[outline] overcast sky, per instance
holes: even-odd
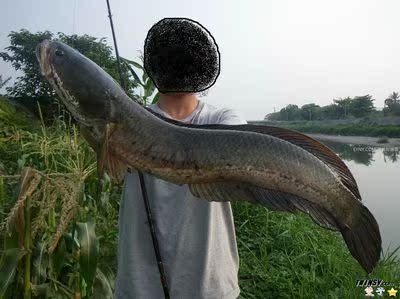
[[[393,91],[400,91],[400,0],[337,0],[333,1],[307,0],[242,1],[236,0],[170,0],[166,1],[156,0],[131,1],[125,0],[110,0],[112,8],[121,57],[136,58],[142,49],[147,31],[155,23],[165,17],[186,17],[198,21],[210,31],[218,43],[221,54],[221,75],[204,100],[216,106],[228,106],[238,110],[246,119],[261,119],[266,114],[291,103],[301,105],[312,102],[322,105],[329,104],[333,98],[370,94],[376,98],[375,106],[382,107],[385,98]],[[69,34],[87,34],[99,37],[107,37],[110,44],[112,43],[105,1],[99,0],[1,0],[0,23],[0,50],[8,45],[7,33],[25,28],[33,32],[47,30]],[[0,62],[0,74],[6,77],[14,75],[14,71],[4,62]]]

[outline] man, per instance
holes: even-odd
[[[238,257],[231,206],[229,202],[208,202],[194,197],[186,185],[179,186],[145,174],[144,179],[156,227],[156,232],[165,269],[171,298],[210,299],[236,299],[240,292],[238,285]],[[146,70],[160,92],[159,101],[148,108],[166,117],[192,124],[241,124],[246,123],[232,109],[219,109],[198,99],[197,92],[204,90],[214,83],[219,73],[219,56],[218,49],[212,36],[199,24],[191,20],[171,18],[162,20],[151,28],[146,39],[144,56]],[[120,208],[118,262],[118,270],[115,295],[117,299],[159,299],[164,297],[155,255],[148,224],[137,172],[126,175],[123,197]]]

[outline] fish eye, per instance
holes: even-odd
[[[56,49],[55,51],[55,55],[57,56],[61,56],[60,57],[65,55],[64,51],[63,51],[60,49]]]

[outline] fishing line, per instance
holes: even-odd
[[[160,278],[163,290],[165,299],[170,299],[169,290],[166,277],[165,269],[162,260],[158,241],[155,229],[155,226],[148,197],[143,174],[139,169],[138,171],[139,179],[144,203],[146,211],[147,219],[149,226],[152,239],[153,246],[155,253],[157,261],[158,271],[159,269]],[[120,60],[115,33],[112,17],[110,5],[109,0],[106,0],[107,4],[108,12],[113,39],[116,57],[117,63],[117,69],[119,73],[120,81],[122,88],[126,91],[125,81],[123,77],[120,65]]]

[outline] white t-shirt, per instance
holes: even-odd
[[[161,255],[165,268],[171,299],[233,299],[238,297],[240,292],[238,284],[238,268],[239,264],[234,225],[230,202],[210,202],[196,198],[190,192],[186,184],[181,186],[161,180],[148,174],[144,174],[145,183],[151,208],[155,222]],[[137,171],[126,175],[123,194],[120,208],[119,225],[118,270],[115,289],[115,298],[120,299],[160,299],[164,298],[161,282],[142,196]],[[200,100],[198,105],[194,112],[182,121],[187,123],[198,124],[242,124],[247,123],[232,109],[219,109]],[[150,105],[150,109],[165,116],[171,118],[156,105]]]

